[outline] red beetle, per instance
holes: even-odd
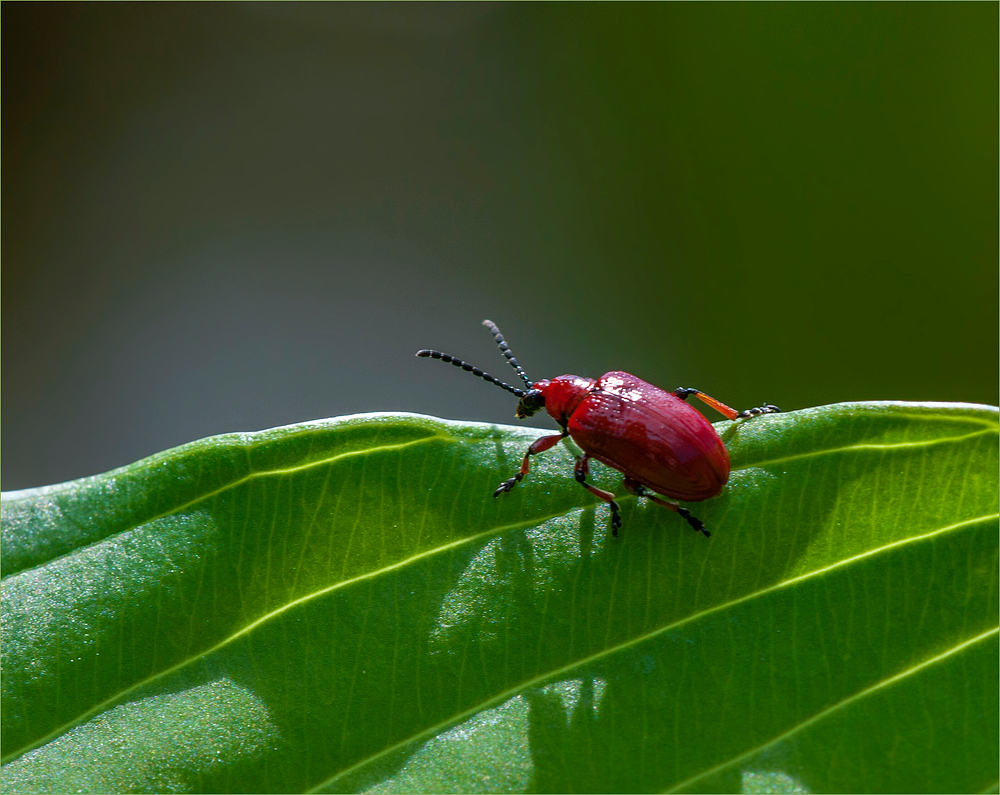
[[[653,492],[687,502],[706,500],[719,494],[729,478],[730,460],[722,440],[705,417],[684,401],[692,394],[731,420],[743,419],[781,410],[770,404],[740,412],[697,390],[683,387],[668,393],[630,374],[612,370],[597,379],[568,375],[532,383],[513,355],[497,326],[487,319],[482,323],[491,331],[501,351],[527,386],[526,390],[516,388],[451,355],[432,350],[420,350],[416,356],[439,359],[459,367],[520,397],[516,417],[523,419],[545,408],[562,428],[561,434],[541,437],[529,446],[519,471],[495,490],[494,497],[511,490],[530,470],[530,456],[548,450],[568,435],[584,454],[576,458],[575,478],[582,486],[611,506],[613,536],[621,525],[618,506],[613,494],[586,482],[591,457],[624,474],[624,489],[678,513],[698,532],[711,536],[702,522],[677,503],[654,496]]]

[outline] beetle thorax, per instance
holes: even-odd
[[[564,428],[570,417],[589,392],[595,388],[596,383],[595,379],[581,377],[573,375],[563,375],[548,381],[541,381],[534,384],[535,388],[543,391],[546,411]]]

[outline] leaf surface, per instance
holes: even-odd
[[[711,540],[693,532],[677,515],[641,499],[622,497],[623,530],[611,538],[607,510],[572,480],[572,454],[561,446],[533,461],[531,474],[513,492],[492,499],[493,488],[512,474],[537,431],[445,421],[412,415],[364,415],[202,440],[97,477],[2,496],[2,788],[4,792],[249,791],[985,791],[998,776],[998,414],[996,408],[963,404],[866,403],[836,405],[717,426],[730,450],[734,472],[722,496],[686,506],[713,530]],[[622,493],[617,474],[597,464],[594,483]]]

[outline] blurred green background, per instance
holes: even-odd
[[[3,489],[27,487],[93,474],[201,436],[361,411],[410,410],[451,418],[514,422],[512,396],[439,363],[414,359],[416,348],[436,346],[502,376],[513,377],[479,323],[486,316],[499,323],[532,378],[625,369],[666,388],[694,385],[741,409],[768,400],[788,409],[860,398],[998,402],[998,7],[996,3],[779,4],[6,4],[2,4],[3,82]]]

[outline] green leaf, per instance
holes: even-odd
[[[965,404],[842,404],[717,426],[730,448],[734,472],[722,496],[688,506],[714,533],[706,540],[676,515],[642,499],[622,498],[623,530],[611,538],[607,510],[573,481],[571,453],[560,446],[533,461],[531,474],[513,492],[492,498],[496,484],[514,472],[535,430],[448,422],[411,415],[363,415],[198,441],[97,477],[2,496],[2,792],[491,791],[995,791],[998,773],[998,410]],[[595,464],[594,482],[614,490],[619,475]]]

